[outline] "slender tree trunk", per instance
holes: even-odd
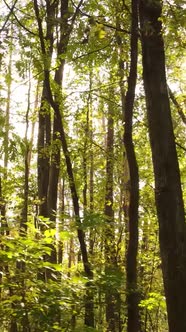
[[[47,215],[52,223],[50,228],[54,228],[57,232],[56,223],[57,201],[58,193],[58,185],[60,166],[60,153],[61,143],[58,138],[59,134],[59,126],[56,117],[54,117],[53,130],[52,148],[53,150],[51,156],[51,162],[49,172],[49,179],[47,197]],[[57,263],[57,251],[56,246],[54,243],[52,246],[52,250],[49,259],[51,263]]]
[[[58,224],[58,232],[60,233],[64,228],[64,222],[65,204],[65,183],[66,185],[65,180],[64,176],[63,176],[60,182],[59,197],[59,212],[61,216],[59,219]],[[63,241],[60,239],[59,238],[57,245],[58,248],[57,259],[58,264],[62,264],[63,260],[63,254],[64,250]]]
[[[22,211],[21,210],[20,231],[20,236],[22,237],[26,237],[27,233],[28,225],[27,226],[28,218],[28,208],[29,186],[29,179],[30,165],[32,145],[32,137],[30,141],[28,138],[29,121],[30,109],[31,86],[31,68],[29,64],[29,75],[28,96],[26,116],[26,125],[24,141],[25,143],[24,168],[24,179],[23,198],[24,196]],[[24,303],[25,307],[25,311],[21,321],[22,329],[23,332],[30,332],[30,323],[29,321],[27,307],[25,289],[25,281],[24,274],[26,269],[26,265],[24,261],[25,260],[20,260],[16,262],[16,274],[21,277],[20,278],[18,277],[18,282],[21,292],[21,302]]]
[[[5,124],[5,133],[3,145],[4,145],[4,165],[3,178],[4,186],[6,189],[8,177],[8,172],[9,152],[9,140],[10,122],[10,118],[11,98],[12,78],[12,65],[13,45],[13,21],[11,17],[10,36],[9,55],[7,73],[6,77],[7,89],[6,103]],[[8,235],[8,227],[6,215],[6,204],[4,200],[3,209],[1,210],[2,220],[2,225],[4,228],[4,233]],[[2,187],[2,182],[1,185]],[[3,190],[4,192],[4,187]]]
[[[5,126],[4,149],[4,169],[3,180],[5,187],[6,188],[8,180],[8,173],[9,151],[9,138],[10,116],[11,98],[12,76],[12,66],[13,44],[13,21],[11,16],[11,36],[9,48],[9,59],[7,77],[6,76],[7,82],[7,94],[6,105]],[[0,232],[4,235],[9,235],[9,231],[8,226],[6,215],[6,201],[4,197],[4,191],[2,187],[2,182],[0,178],[0,187],[1,209],[1,222],[2,232]],[[17,323],[15,317],[11,316],[10,321],[10,326],[9,328],[10,332],[16,332],[18,331],[17,327]],[[9,266],[8,264],[4,264],[3,269],[3,273],[4,271],[6,275],[9,275]],[[10,296],[14,295],[11,287],[9,287],[9,294]],[[2,250],[8,250],[5,245]],[[14,303],[11,304],[13,311],[14,309]],[[3,274],[1,274],[1,280],[0,280],[2,283],[2,278]]]
[[[86,121],[84,131],[84,139],[83,156],[83,160],[82,164],[83,168],[83,204],[84,216],[86,215],[88,206],[87,205],[87,186],[88,188],[87,182],[88,178],[87,174],[88,168],[87,162],[88,156],[87,158],[88,152],[88,144],[89,126],[89,110],[87,107],[86,113],[87,111],[86,117]]]
[[[11,326],[10,327],[9,332],[18,332],[18,330],[16,320],[15,318],[12,318]]]
[[[40,201],[39,211],[39,215],[46,217],[47,215],[47,197],[49,178],[49,168],[50,166],[49,149],[51,141],[51,124],[50,115],[47,110],[46,112],[45,106],[47,101],[46,100],[46,92],[45,81],[44,83],[42,95],[41,106],[39,112],[38,136],[38,157],[37,161],[38,173],[38,197]],[[43,228],[42,225],[41,228]]]
[[[127,289],[127,309],[128,313],[127,328],[127,332],[136,332],[140,331],[139,312],[138,304],[139,298],[137,283],[137,265],[138,243],[138,223],[139,215],[138,217],[139,197],[139,181],[138,166],[135,153],[132,135],[132,124],[134,103],[137,74],[138,39],[138,0],[132,0],[131,4],[132,8],[131,34],[130,49],[130,67],[128,81],[128,87],[125,98],[123,95],[123,89],[121,89],[121,96],[123,108],[124,124],[124,136],[123,140],[126,151],[126,155],[128,163],[129,173],[130,176],[128,185],[129,195],[128,220],[129,234],[126,259]]]
[[[10,38],[9,53],[8,68],[6,80],[7,82],[7,88],[6,107],[5,124],[5,128],[4,147],[4,170],[5,174],[4,172],[5,181],[7,178],[7,170],[9,158],[9,136],[10,122],[10,118],[11,98],[12,78],[12,66],[13,46],[13,20],[11,16],[10,31]]]
[[[117,269],[116,252],[115,241],[115,237],[114,230],[115,232],[114,221],[113,198],[114,172],[114,110],[113,104],[109,101],[108,108],[107,135],[106,146],[107,161],[106,162],[106,181],[105,200],[105,204],[104,211],[106,224],[105,225],[105,273],[107,277],[111,274],[116,273]],[[112,290],[111,285],[108,285],[106,292],[106,310],[107,332],[113,332],[118,331],[119,319],[119,315],[117,303],[118,301],[118,293],[115,286]],[[111,96],[114,94],[111,88],[110,95]]]
[[[155,195],[159,226],[160,249],[161,253],[163,276],[167,306],[169,330],[171,332],[186,332],[186,236],[184,210],[178,161],[172,123],[165,71],[165,63],[164,44],[162,36],[162,25],[160,20],[162,9],[162,1],[145,1],[141,0],[139,9],[140,13],[141,34],[143,62],[143,75],[146,98],[147,111],[153,163],[155,180]]]
[[[2,235],[4,234],[3,227],[4,219],[3,221],[5,213],[4,212],[4,204],[5,206],[4,202],[2,190],[2,178],[0,173],[0,234]],[[3,277],[3,273],[4,265],[2,261],[0,261],[0,286],[2,286]],[[2,287],[0,287],[0,301],[1,299]],[[3,250],[3,246],[1,242],[0,241],[0,246],[1,250]]]
[[[29,156],[31,152],[31,146],[28,138],[29,120],[30,106],[31,86],[31,82],[30,69],[32,68],[29,68],[29,77],[28,96],[27,106],[26,117],[26,125],[24,141],[25,141],[25,146],[24,165],[24,186],[23,193],[24,199],[22,211],[21,215],[20,228],[20,234],[25,235],[27,231],[28,211],[28,200],[29,182],[30,158]]]
[[[93,116],[93,110],[92,91],[91,93],[92,87],[92,83],[93,75],[92,68],[90,69],[89,78],[89,90],[90,92],[88,98],[88,103],[87,108],[88,106],[89,120],[89,128],[88,132],[89,140],[90,166],[89,171],[89,207],[90,213],[91,215],[94,211],[94,162],[93,143],[93,120],[92,122]],[[94,228],[91,227],[89,235],[89,253],[92,257],[94,251],[95,233]]]
[[[88,150],[89,142],[89,134],[90,108],[88,103],[87,111],[85,127],[84,133],[85,137],[84,145],[83,158],[83,176],[84,180],[83,195],[83,199],[84,217],[86,217],[87,211],[88,205],[87,207],[88,202],[87,197],[87,182],[88,178],[87,174],[88,168],[88,162],[87,164],[88,158],[88,154],[89,148]],[[92,288],[92,283],[90,280],[86,285],[85,306],[85,325],[89,326],[94,327],[94,296]]]

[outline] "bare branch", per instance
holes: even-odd
[[[186,117],[184,113],[182,108],[178,102],[174,94],[168,85],[167,84],[168,91],[170,98],[175,106],[176,106],[178,113],[180,116],[184,124],[186,125]]]
[[[179,143],[177,142],[175,142],[178,147],[179,147],[186,152],[186,148]]]
[[[18,0],[15,1],[14,7],[10,7],[6,1],[4,0],[3,0],[7,7],[10,11],[10,15],[12,14],[19,25],[26,31],[31,34],[35,36],[39,36],[37,34],[30,30],[24,25],[23,25],[16,15],[13,10],[15,7],[16,3]]]
[[[78,14],[80,10],[81,5],[83,4],[83,0],[80,0],[79,4],[78,5],[77,7],[76,5],[76,9],[74,14],[72,18],[71,28],[73,28],[73,25]]]
[[[90,55],[98,52],[109,47],[110,45],[110,43],[106,45],[105,46],[91,51],[86,53],[81,54],[81,55],[74,58],[72,58],[73,63],[74,62],[79,59]]]
[[[15,0],[14,4],[13,4],[11,8],[8,4],[7,4],[5,0],[3,0],[5,4],[8,8],[10,10],[2,27],[0,30],[0,33],[4,31],[2,30],[4,30],[9,19],[11,15],[12,14],[13,14],[14,9],[18,0]]]

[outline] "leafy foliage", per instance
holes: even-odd
[[[63,22],[59,16],[61,12],[59,4],[63,1],[38,1],[38,5],[47,56],[42,53],[39,37],[38,21],[34,9],[34,1],[16,1],[12,8],[1,4],[2,13],[0,17],[1,42],[0,61],[0,145],[0,298],[0,331],[11,332],[16,327],[15,332],[90,331],[107,332],[107,294],[118,294],[117,310],[118,314],[116,319],[120,325],[120,331],[126,329],[127,313],[126,297],[127,293],[126,259],[130,232],[127,215],[130,199],[130,186],[128,165],[123,140],[123,130],[124,116],[122,110],[121,87],[126,94],[130,60],[130,44],[131,2],[116,0],[111,2],[107,0],[100,1],[94,0],[82,2],[80,8],[77,1],[71,2]],[[133,121],[133,140],[139,169],[140,183],[139,228],[139,242],[137,266],[138,279],[137,283],[140,296],[140,317],[144,331],[167,332],[167,322],[158,235],[158,227],[154,196],[154,180],[142,78],[141,49],[139,49],[138,80],[136,91]],[[184,73],[185,69],[185,10],[184,1],[164,1],[162,17],[166,53],[168,82],[184,114],[186,77]],[[51,106],[45,87],[46,81],[44,66],[49,72],[49,81],[53,102],[57,102],[63,123],[68,149],[67,155],[71,161],[75,186],[77,190],[80,218],[75,217],[65,155],[60,151],[60,162],[56,162],[56,155],[61,148],[62,142],[59,129],[55,129],[54,124],[56,115]],[[111,205],[110,201],[105,202],[106,192],[106,185],[110,181],[106,178],[107,152],[107,136],[109,107],[112,108],[114,125],[113,160],[113,218],[108,226],[108,220],[105,216],[105,205]],[[185,125],[181,119],[176,105],[170,100],[182,182],[183,198],[186,198],[185,141]],[[51,174],[51,169],[56,166],[59,176],[57,188],[56,208],[51,213],[40,215],[41,208],[48,203],[49,182],[56,179],[53,175],[43,180],[44,186],[48,185],[46,197],[39,199],[39,174]],[[83,232],[89,260],[93,274],[89,280],[83,268],[82,254],[77,235],[78,231]],[[93,304],[94,320],[94,328],[85,324],[87,304],[89,294],[93,295],[88,305]],[[57,54],[61,42],[60,35],[66,28],[64,22],[67,17],[68,42],[64,47],[62,54]],[[108,265],[105,249],[106,239],[112,253],[112,261],[115,265]],[[62,87],[56,83],[56,76],[62,74],[63,78]],[[56,6],[51,17],[47,16],[50,5]],[[7,63],[11,48],[13,62]],[[8,107],[10,112],[8,126],[6,120]],[[38,167],[39,159],[43,160],[42,169]],[[43,144],[39,149],[39,140],[42,136]],[[64,62],[64,71],[57,71]],[[108,227],[112,236],[106,237]],[[8,99],[8,86],[11,86],[10,96]],[[8,145],[4,144],[8,136]],[[5,160],[8,156],[7,168]]]

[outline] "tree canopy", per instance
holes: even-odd
[[[185,46],[186,12],[185,2],[180,0],[114,0],[90,1],[50,0],[1,0],[0,5],[0,226],[0,332],[96,331],[101,332],[186,332],[186,238],[184,205],[186,197],[185,137],[186,131],[186,74],[186,50]]]

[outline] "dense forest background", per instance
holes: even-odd
[[[183,0],[101,0],[32,0],[0,0],[0,240],[0,332],[51,332],[56,331],[97,332],[186,332],[186,239],[184,201],[186,197],[185,137],[186,133],[186,6]]]

